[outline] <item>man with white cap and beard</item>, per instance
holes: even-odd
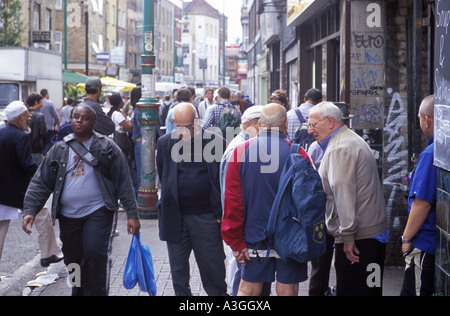
[[[33,162],[29,135],[30,131],[31,116],[26,106],[20,101],[13,101],[4,110],[8,120],[8,125],[4,128],[0,129],[0,173],[2,176],[2,181],[0,181],[0,259],[6,235],[10,221],[18,218],[18,209],[23,209],[23,202],[26,190],[33,175],[37,169],[37,165]]]

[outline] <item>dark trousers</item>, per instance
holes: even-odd
[[[212,213],[201,215],[182,215],[182,234],[180,243],[176,243],[168,242],[167,245],[171,270],[173,285],[176,296],[192,296],[190,285],[190,270],[189,261],[190,255],[193,249],[194,254],[199,270],[204,290],[210,296],[224,296],[227,292],[227,288],[225,280],[225,256],[220,231],[220,225],[215,217]]]
[[[372,238],[354,241],[359,252],[359,263],[353,263],[348,260],[343,250],[344,244],[342,243],[336,244],[335,263],[337,281],[336,292],[336,296],[382,296],[382,286],[385,256],[386,244],[380,242]],[[379,281],[379,285],[373,285],[374,281]]]
[[[56,133],[55,131],[49,131],[48,129],[45,139],[44,143],[45,141],[43,152],[44,155],[49,151],[53,144],[52,140]]]
[[[427,253],[415,247],[412,252],[405,257],[406,267],[404,275],[404,280],[400,296],[431,296],[434,292],[434,283],[435,261],[435,256]]]
[[[109,256],[112,250],[112,240],[117,222],[117,218],[116,213],[104,207],[87,216],[79,219],[69,218],[59,215],[60,231],[60,238],[62,242],[62,251],[64,255],[64,261],[69,270],[69,280],[73,282],[72,287],[72,296],[107,296],[109,292],[109,277],[111,264]],[[79,275],[71,274],[71,269],[76,269],[72,272],[79,271]]]
[[[329,288],[330,271],[334,252],[334,237],[327,233],[326,234],[326,251],[320,258],[311,261],[311,267],[312,265],[309,287],[309,296],[324,296]]]

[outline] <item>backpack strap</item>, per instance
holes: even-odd
[[[293,154],[298,154],[300,150],[300,146],[301,148],[300,144],[293,143],[291,144],[290,153]]]
[[[73,134],[70,134],[65,137],[64,138],[64,142],[70,146],[85,162],[94,167],[96,167],[97,166],[99,162],[97,158],[90,153],[84,145],[79,142],[74,138]]]
[[[75,153],[79,155],[81,159],[91,166],[98,169],[103,176],[110,180],[111,180],[111,168],[97,159],[84,145],[79,142],[74,138],[73,134],[69,134],[63,139],[66,144],[75,151]]]
[[[306,121],[303,116],[299,108],[296,108],[294,111],[299,119],[301,124],[306,123]]]

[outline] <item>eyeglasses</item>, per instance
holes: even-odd
[[[272,92],[271,97],[274,97],[278,99],[281,97],[277,94],[273,93]]]
[[[93,120],[92,117],[85,115],[86,116],[81,116],[77,114],[75,114],[74,116],[73,114],[72,120],[73,120],[77,121],[81,119],[83,121],[89,121]]]
[[[314,122],[308,122],[308,127],[312,129],[314,129],[315,128],[317,123],[321,121],[323,121],[329,118],[327,117],[324,118],[319,120],[318,120]]]

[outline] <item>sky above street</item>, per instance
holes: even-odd
[[[205,0],[221,13],[225,10],[225,14],[228,18],[228,44],[232,44],[236,43],[236,39],[236,38],[240,38],[237,41],[240,44],[242,37],[241,14],[242,0]],[[179,7],[182,7],[182,0],[168,0],[170,1]],[[193,0],[183,0],[186,2],[189,2]]]
[[[216,9],[222,13],[225,8],[225,14],[228,18],[228,33],[229,31],[228,40],[229,44],[237,42],[235,40],[236,37],[239,38],[239,43],[241,42],[242,36],[241,16],[241,12],[242,0],[205,0],[209,3]]]

